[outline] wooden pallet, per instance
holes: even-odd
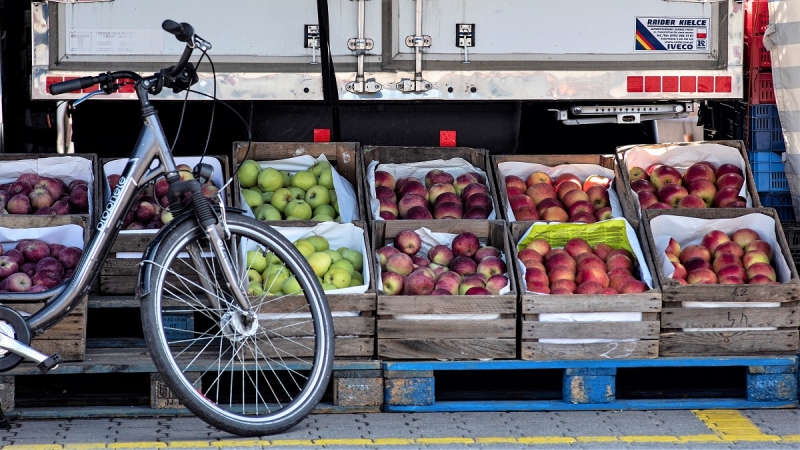
[[[678,215],[689,218],[712,219],[735,219],[747,214],[758,213],[773,219],[775,223],[775,237],[779,247],[775,252],[776,257],[784,255],[792,277],[783,283],[774,285],[693,285],[683,286],[666,277],[659,264],[655,264],[656,274],[662,289],[663,306],[661,319],[660,354],[664,356],[693,356],[794,355],[798,353],[800,316],[800,281],[785,238],[776,211],[770,208],[748,209],[728,209],[711,210],[646,210],[642,224],[650,248],[655,252],[656,247],[651,222],[662,214]],[[718,308],[687,308],[682,303],[689,302],[727,302],[740,304],[743,306]],[[747,302],[769,302],[780,303],[775,307],[747,307]],[[684,331],[685,328],[697,329],[736,328],[736,331]],[[731,229],[720,229],[728,234],[743,226],[734,220],[730,222]],[[763,330],[766,326],[775,330]]]
[[[378,291],[378,319],[377,323],[378,357],[385,359],[506,359],[516,358],[516,319],[517,303],[515,274],[510,263],[508,274],[511,290],[508,294],[483,296],[427,296],[387,295]],[[432,231],[455,234],[470,231],[506,255],[506,261],[512,262],[505,225],[503,221],[451,220],[432,220],[428,221],[411,221],[415,224],[410,228],[409,221],[376,221],[373,226],[373,248],[379,248],[389,242],[402,230],[426,227]],[[395,316],[408,314],[435,315],[462,314],[499,314],[498,319],[480,320],[398,320]],[[377,262],[373,257],[374,273],[380,272]]]
[[[83,362],[61,363],[58,368],[43,376],[33,364],[24,363],[0,376],[0,404],[10,417],[41,418],[127,417],[136,416],[169,416],[190,414],[177,400],[158,374],[145,348],[94,348],[90,347]],[[377,360],[335,360],[329,392],[314,412],[331,413],[380,412],[383,400],[383,387],[382,368]]]
[[[591,361],[556,360],[552,361],[384,362],[385,391],[384,410],[390,412],[538,411],[695,409],[797,408],[798,404],[797,387],[797,357],[662,358]],[[628,386],[633,381],[648,383],[636,371],[649,370],[674,378],[681,378],[680,374],[692,371],[696,378],[706,378],[706,388],[701,391],[687,391],[691,396],[675,391],[665,391],[655,384],[648,387]],[[461,380],[477,375],[486,374],[471,388],[474,395],[456,396],[440,378]],[[733,371],[744,370],[747,377],[736,377],[733,389],[718,390],[715,385],[721,380],[703,377],[702,372],[714,373],[721,370]],[[497,392],[498,384],[491,381],[504,380],[500,385],[511,384],[512,377],[524,379],[526,383],[504,397]],[[557,378],[549,390],[544,390],[537,376],[549,373]]]

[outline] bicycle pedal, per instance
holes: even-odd
[[[41,372],[46,372],[53,369],[57,367],[59,363],[63,361],[62,357],[57,353],[55,353],[37,365],[37,366]]]

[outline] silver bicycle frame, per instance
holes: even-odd
[[[125,215],[140,187],[168,173],[177,171],[175,162],[170,152],[163,129],[156,113],[144,116],[144,124],[139,136],[134,150],[103,212],[95,233],[85,249],[82,257],[70,281],[53,290],[35,294],[21,293],[0,293],[0,302],[9,304],[42,300],[47,300],[44,307],[26,320],[32,336],[39,335],[57,323],[79,303],[80,299],[89,292],[91,284],[97,276],[121,227]],[[151,170],[151,164],[157,160],[161,163]]]

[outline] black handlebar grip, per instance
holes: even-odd
[[[50,95],[58,95],[83,89],[99,83],[98,77],[84,77],[52,84],[50,87]]]
[[[194,33],[194,29],[190,24],[186,23],[180,23],[167,19],[162,24],[162,29],[176,36],[179,41],[189,44],[191,44],[191,40]]]

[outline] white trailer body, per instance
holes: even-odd
[[[330,0],[331,51],[335,64],[339,97],[343,100],[382,101],[456,100],[463,101],[558,101],[637,105],[705,99],[734,99],[743,97],[743,6],[734,0]],[[217,69],[217,97],[227,100],[322,101],[322,80],[313,26],[317,24],[315,0],[140,0],[84,1],[32,3],[33,57],[32,98],[53,100],[46,87],[56,81],[114,70],[154,71],[174,62],[183,45],[161,30],[161,21],[167,18],[191,23],[200,35],[214,44],[211,54]],[[196,89],[212,93],[210,67],[202,64]],[[114,94],[110,98],[133,98],[133,91]],[[649,113],[670,112],[671,105]],[[58,98],[79,98],[80,92]],[[176,100],[184,95],[163,95]]]

